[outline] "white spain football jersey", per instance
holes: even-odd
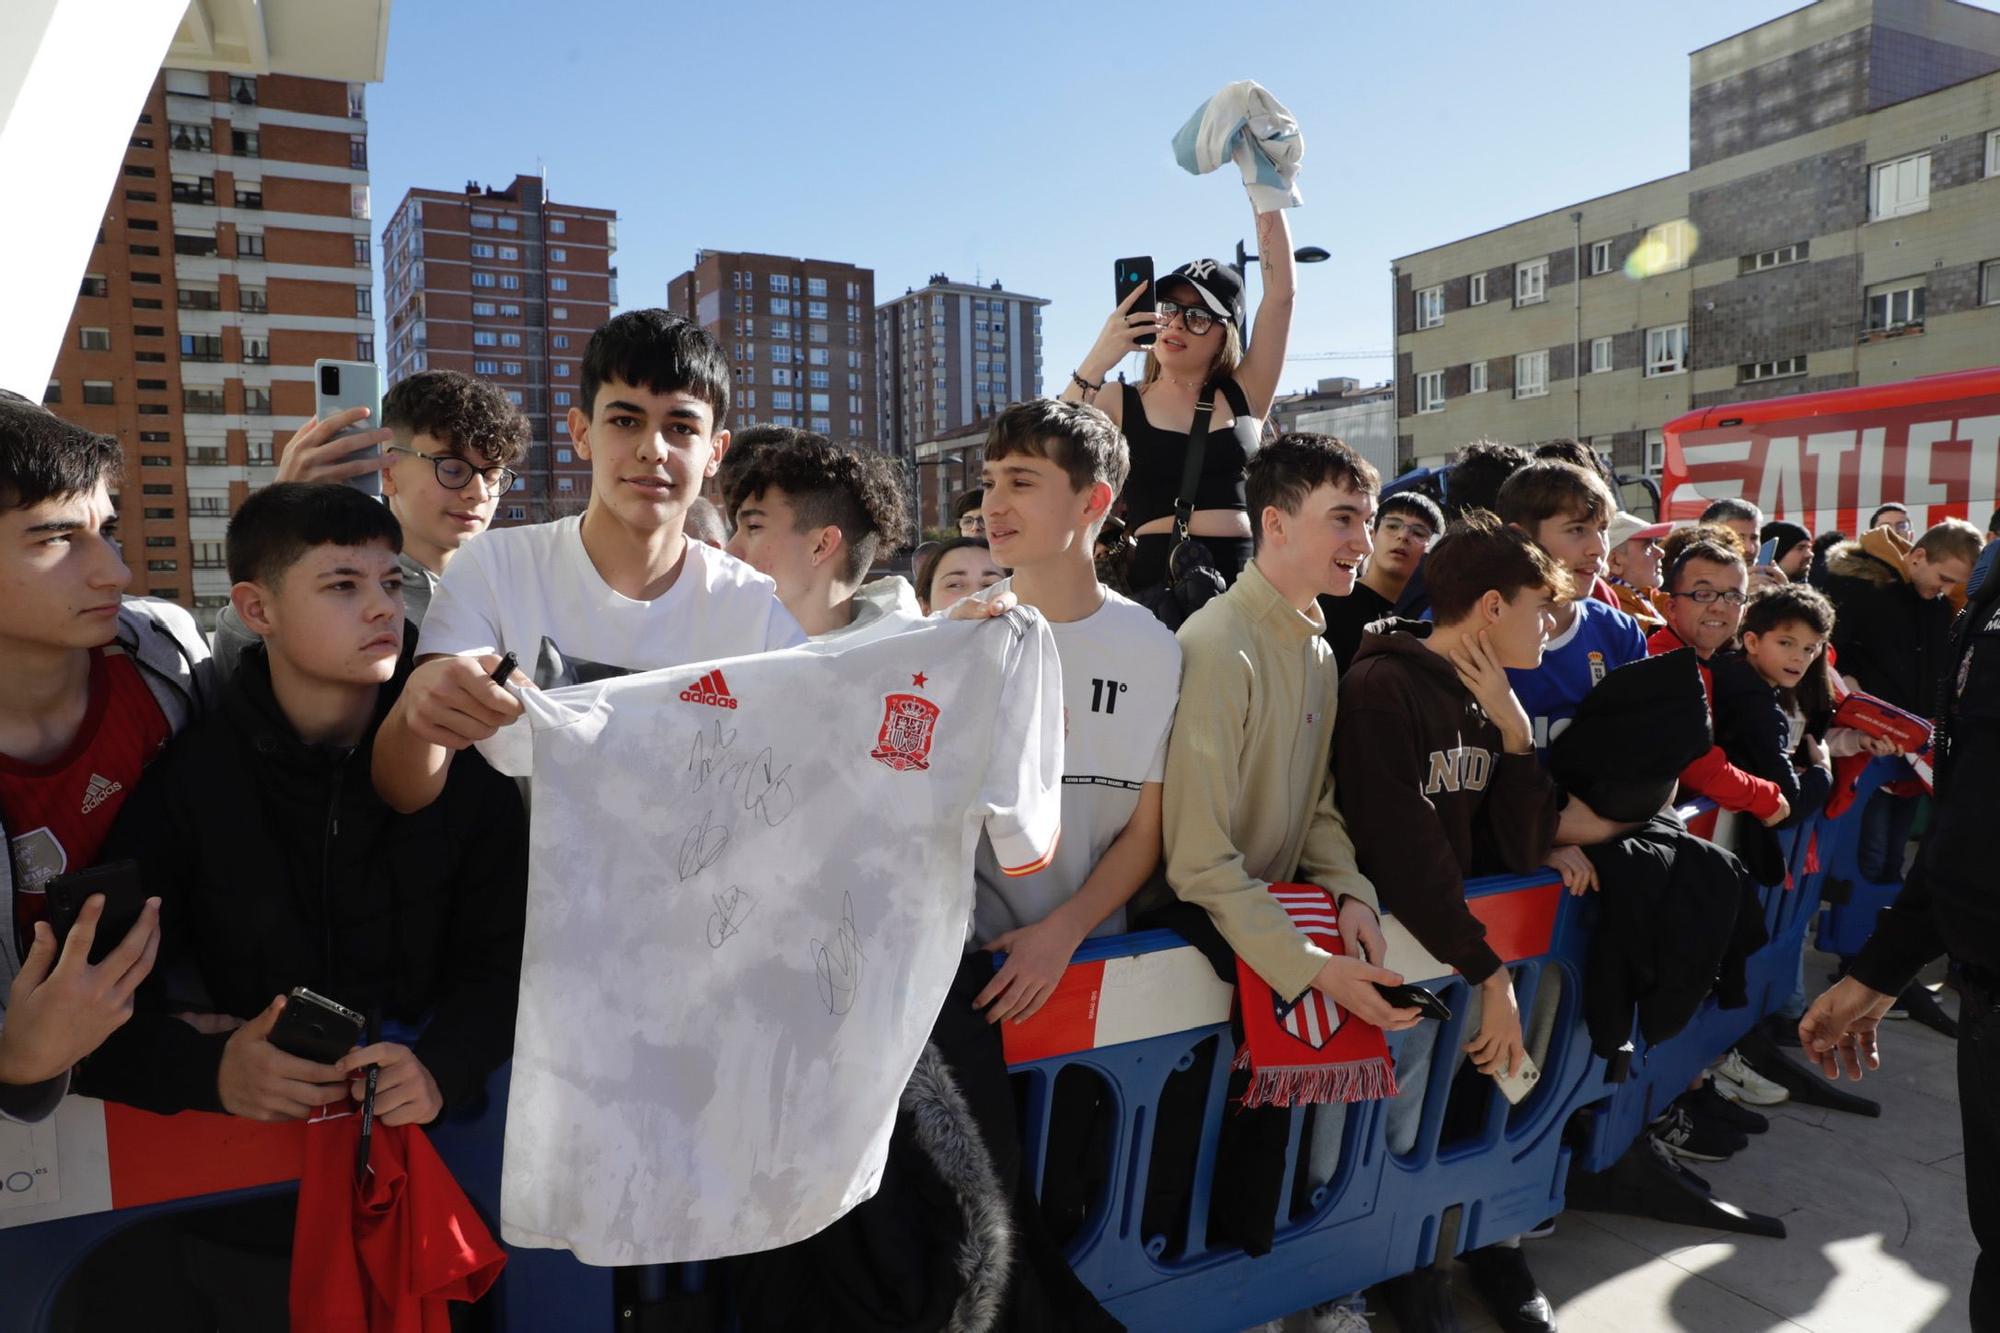
[[[991,621],[939,621],[840,653],[794,649],[523,695],[533,733],[531,867],[526,941],[505,1148],[502,1233],[514,1245],[567,1248],[589,1264],[624,1265],[698,1260],[777,1247],[817,1233],[876,1190],[900,1096],[947,993],[969,924],[975,848],[984,834],[1010,872],[1030,875],[1051,859],[1058,839],[1062,766],[1061,685],[1054,640],[1041,616],[1021,608]]]

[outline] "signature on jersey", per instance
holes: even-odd
[[[854,918],[854,906],[850,893],[844,893],[841,920],[831,942],[825,942],[815,937],[809,942],[816,969],[819,994],[830,1015],[843,1016],[851,1009],[859,987],[865,959]]]

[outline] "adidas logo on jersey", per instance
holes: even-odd
[[[109,780],[94,773],[88,782],[81,806],[81,813],[89,814],[111,797],[123,790],[122,783]]]
[[[679,696],[682,701],[704,704],[733,710],[738,707],[738,701],[729,691],[722,673],[718,670],[709,672],[688,689],[682,691]]]

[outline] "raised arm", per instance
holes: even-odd
[[[1251,413],[1261,418],[1269,414],[1283,373],[1296,297],[1296,272],[1291,233],[1284,209],[1255,215],[1262,289],[1250,340],[1235,378],[1245,393]]]
[[[1150,283],[1134,289],[1109,315],[1096,341],[1064,385],[1058,397],[1065,401],[1078,402],[1099,407],[1116,423],[1121,423],[1122,399],[1121,394],[1104,392],[1108,377],[1128,353],[1141,350],[1138,339],[1158,332],[1158,317],[1151,312],[1135,312],[1132,307],[1150,288]]]

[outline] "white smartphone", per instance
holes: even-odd
[[[1539,1080],[1540,1072],[1533,1060],[1524,1052],[1515,1073],[1510,1077],[1504,1071],[1496,1072],[1493,1076],[1497,1085],[1510,1104],[1519,1104],[1534,1088]]]
[[[374,431],[380,428],[381,404],[381,375],[375,364],[355,361],[319,359],[314,364],[315,412],[317,419],[324,420],[331,414],[355,407],[368,407],[370,415],[358,425],[342,432],[337,438]],[[358,476],[346,479],[345,484],[366,494],[379,498],[381,494],[381,474],[372,469]],[[353,455],[355,459],[379,456],[379,448],[371,448]]]

